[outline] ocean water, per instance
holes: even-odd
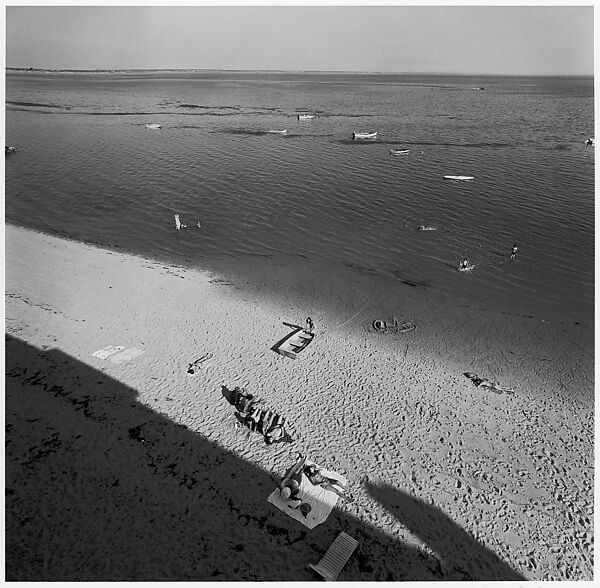
[[[5,216],[9,223],[226,274],[234,268],[249,279],[260,274],[265,289],[277,292],[277,284],[268,284],[269,267],[277,268],[277,280],[311,271],[324,285],[330,276],[343,276],[344,297],[360,297],[358,281],[393,297],[408,291],[450,304],[468,302],[480,308],[593,324],[594,288],[594,148],[586,149],[585,140],[594,133],[593,78],[486,77],[212,72],[148,72],[76,73],[8,72],[6,78],[6,144],[18,147],[5,161]],[[375,141],[352,141],[352,131],[378,131]],[[475,176],[469,183],[443,180],[446,174]],[[476,265],[469,274],[456,271],[463,257]],[[173,218],[177,212],[188,228],[177,233]],[[408,155],[390,156],[391,148],[411,149]],[[297,121],[300,112],[318,114],[313,120]],[[145,123],[161,122],[161,130],[146,130]],[[436,231],[417,231],[421,224],[434,226]],[[516,259],[510,260],[512,244],[519,246]],[[287,129],[286,136],[267,132]]]

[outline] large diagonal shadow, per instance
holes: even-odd
[[[340,575],[340,580],[444,580],[438,560],[393,538],[341,510],[334,510],[326,522],[310,531],[265,501],[277,482],[267,472],[220,446],[219,439],[209,439],[138,403],[136,391],[56,349],[40,350],[12,336],[6,336],[6,531],[5,538],[6,578],[10,581],[190,581],[214,580],[307,581],[318,579],[307,566],[317,561],[342,529],[359,540],[359,547]],[[488,579],[507,579],[515,577],[508,566],[499,566]],[[282,473],[288,465],[283,457]]]
[[[526,579],[510,567],[494,553],[486,548],[456,523],[441,510],[420,500],[401,490],[388,484],[377,484],[366,483],[366,488],[370,495],[387,509],[405,527],[420,539],[440,558],[441,570],[445,580],[490,580],[521,581]]]

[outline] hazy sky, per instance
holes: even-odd
[[[320,70],[501,74],[560,74],[593,75],[594,19],[593,6],[289,6],[100,6],[6,6],[6,66],[60,69],[113,69],[141,68]]]

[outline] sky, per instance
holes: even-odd
[[[47,69],[209,69],[311,71],[357,71],[510,75],[594,75],[594,20],[593,5],[496,5],[431,6],[375,5],[349,6],[332,5],[226,6],[222,5],[208,6],[104,6],[99,1],[97,6],[6,6],[6,67],[29,67]]]

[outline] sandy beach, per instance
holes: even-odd
[[[6,226],[6,579],[10,581],[317,581],[308,564],[317,562],[341,530],[356,538],[359,546],[339,576],[344,581],[591,580],[593,576],[594,359],[593,330],[585,325],[434,303],[415,287],[405,286],[393,303],[365,289],[369,306],[345,305],[336,276],[300,275],[295,283],[283,279],[283,269],[265,267],[252,283]],[[311,531],[266,501],[298,452],[346,477],[352,502],[339,501],[326,521]],[[237,427],[233,409],[223,397],[222,387],[243,386],[288,419],[292,443],[267,446],[262,436]],[[270,349],[289,331],[284,322],[303,325],[309,315],[316,324],[316,339],[293,361]],[[373,319],[393,319],[415,323],[413,332],[382,334],[372,328]],[[464,372],[495,379],[515,392],[498,394],[474,385]],[[120,361],[92,355],[110,345],[121,346]],[[187,364],[206,353],[213,355],[190,375]],[[331,305],[316,306],[325,297]]]

